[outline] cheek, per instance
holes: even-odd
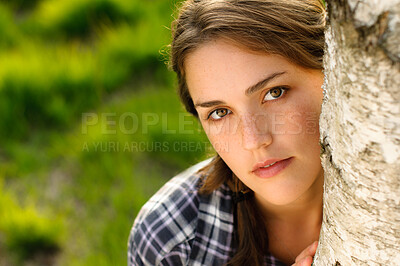
[[[226,157],[235,154],[239,147],[241,142],[239,131],[237,125],[231,121],[232,122],[225,121],[221,121],[213,124],[204,125],[203,123],[203,128],[210,142],[214,148],[217,153],[222,157]]]
[[[315,111],[307,110],[302,110],[300,111],[292,112],[287,116],[286,123],[286,133],[290,135],[300,135],[304,137],[312,137],[319,136],[319,117],[320,113]]]
[[[316,94],[308,94],[309,97],[305,98],[298,98],[298,102],[289,108],[289,114],[286,119],[288,127],[287,126],[288,133],[301,135],[305,137],[312,137],[319,136],[319,118],[321,110],[322,99],[322,95]]]
[[[285,130],[286,134],[285,143],[302,154],[306,157],[313,158],[317,160],[320,154],[319,135],[319,120],[320,110],[317,106],[303,105],[299,105],[287,116],[285,126],[286,124]]]
[[[208,137],[214,149],[219,155],[223,157],[224,154],[229,154],[229,152],[231,148],[229,144],[230,144],[230,141],[226,137],[214,135],[208,135]]]

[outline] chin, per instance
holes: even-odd
[[[263,194],[259,195],[260,200],[262,200],[269,204],[277,206],[284,206],[289,205],[295,202],[299,199],[300,199],[303,193],[296,191],[290,190],[292,191],[285,191],[285,193],[282,193],[283,189],[275,189],[272,194],[272,192],[271,191],[267,192],[263,192]],[[266,195],[267,196],[262,196],[262,195]]]
[[[274,198],[276,199],[272,199],[268,201],[270,204],[278,206],[284,206],[288,205],[292,203],[297,199],[294,198]]]

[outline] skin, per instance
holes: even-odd
[[[256,201],[263,213],[270,241],[270,252],[287,264],[310,265],[316,249],[314,241],[318,240],[322,214],[323,172],[320,161],[320,154],[318,120],[321,109],[323,76],[322,71],[303,68],[278,55],[256,53],[237,46],[219,38],[201,45],[187,56],[184,67],[189,91],[195,104],[202,125],[211,143],[221,157],[240,180],[255,193]],[[262,178],[253,172],[255,165],[270,160],[283,160],[290,158],[290,162],[284,169],[271,177]],[[250,93],[248,89],[256,84],[259,86]]]

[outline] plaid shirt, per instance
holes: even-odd
[[[143,206],[134,223],[130,236],[128,246],[128,265],[171,265],[175,266],[184,265],[225,265],[233,256],[235,251],[234,244],[232,240],[234,228],[233,205],[232,192],[226,184],[222,186],[209,195],[200,195],[198,191],[200,176],[197,171],[211,161],[207,160],[192,167],[170,180]],[[269,254],[265,259],[265,265],[285,265]]]

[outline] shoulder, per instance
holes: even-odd
[[[197,172],[212,160],[208,159],[190,168],[168,181],[142,208],[137,217],[132,228],[129,240],[128,265],[185,265],[192,261],[192,265],[200,259],[206,264],[217,259],[226,261],[229,255],[233,228],[232,203],[230,190],[224,185],[209,195],[201,195],[198,191],[202,175]]]

